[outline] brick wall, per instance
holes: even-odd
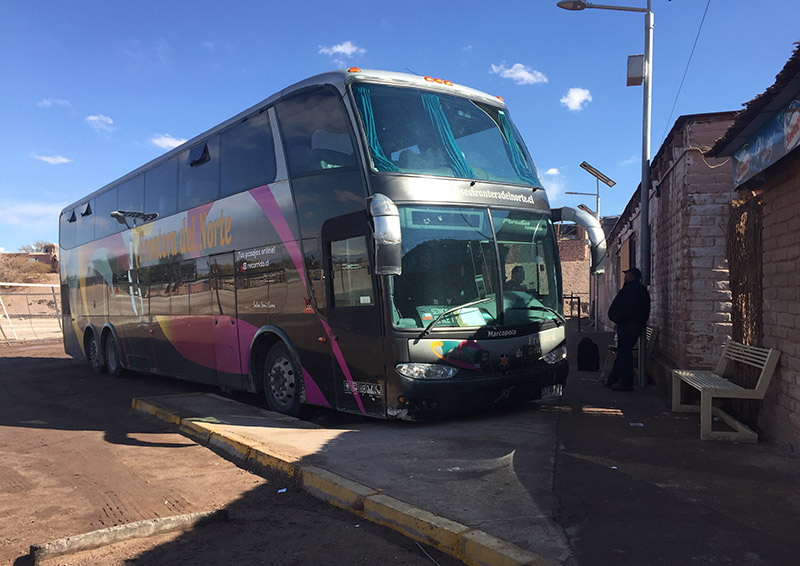
[[[563,288],[563,292],[565,296],[572,294],[580,296],[581,304],[581,316],[587,316],[589,312],[590,272],[590,254],[589,247],[586,243],[584,230],[579,228],[577,238],[573,239],[559,238],[558,244],[561,261]],[[565,315],[577,315],[577,303],[574,304],[575,312],[571,312],[569,303],[565,301]]]
[[[797,150],[768,170],[763,186],[763,265],[762,269],[764,346],[776,348],[782,352],[780,362],[767,392],[761,412],[760,425],[774,439],[788,442],[796,452],[800,447],[800,198],[800,155]]]
[[[701,152],[723,135],[733,118],[733,112],[680,117],[653,161],[651,176],[653,181],[650,197],[651,278],[649,289],[652,298],[650,324],[659,328],[654,356],[660,359],[662,370],[650,374],[664,393],[669,392],[668,367],[699,368],[713,368],[721,352],[722,345],[731,328],[730,316],[731,306],[726,255],[726,233],[730,201],[734,194],[730,164],[723,159],[704,159]],[[631,200],[609,236],[609,265],[601,298],[600,313],[604,316],[619,287],[619,269],[614,267],[620,248],[632,234],[637,240],[635,265],[640,266],[638,243],[640,239],[638,192]]]

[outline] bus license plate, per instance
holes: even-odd
[[[546,386],[541,389],[541,400],[556,398],[562,395],[563,384],[555,384],[557,385]]]

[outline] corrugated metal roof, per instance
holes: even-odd
[[[776,82],[765,91],[744,105],[745,109],[739,112],[735,121],[727,131],[705,155],[712,157],[718,157],[731,156],[743,145],[782,108],[795,96],[800,92],[800,42],[798,42],[794,52],[784,67],[776,77]]]

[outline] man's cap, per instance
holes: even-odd
[[[642,275],[641,276],[641,271],[637,268],[634,267],[627,270],[624,270],[624,273],[631,273],[635,278],[640,280]]]

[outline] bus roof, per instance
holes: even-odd
[[[349,83],[356,81],[381,82],[395,85],[438,90],[505,108],[505,103],[500,98],[466,86],[458,85],[446,80],[428,76],[422,76],[404,73],[356,68],[352,67],[319,74],[297,82],[275,93],[262,101],[161,155],[96,190],[65,207],[61,212],[62,215],[87,202],[111,187],[122,183],[176,156],[204,140],[250,116],[257,114],[269,107],[282,98],[297,91],[320,85],[332,85],[344,94]]]

